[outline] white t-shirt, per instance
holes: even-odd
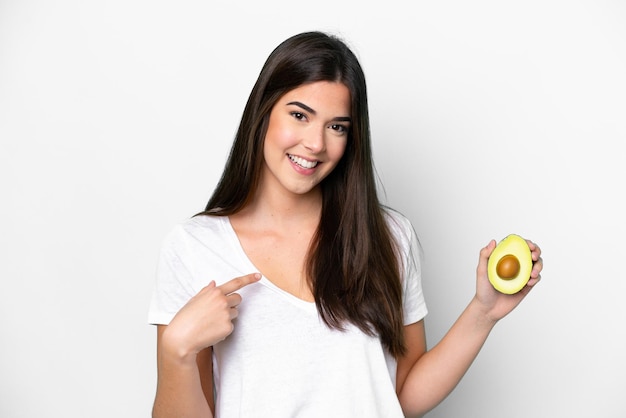
[[[238,291],[242,298],[233,333],[213,348],[213,360],[217,418],[290,418],[351,417],[366,418],[403,417],[395,391],[396,361],[383,347],[379,338],[366,335],[355,326],[347,325],[344,331],[330,329],[320,320],[315,304],[300,299],[280,289],[263,276],[260,281]],[[233,278],[258,271],[246,255],[227,217],[197,216],[178,224],[164,241],[157,269],[157,281],[149,311],[149,324],[168,324],[182,306],[213,279],[219,285]],[[421,286],[420,268],[422,249],[408,220],[396,212],[389,211],[388,221],[401,246],[403,258],[404,319],[407,325],[421,320],[427,312]]]

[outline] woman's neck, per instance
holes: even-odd
[[[289,224],[295,222],[300,224],[313,222],[318,225],[322,206],[322,196],[320,187],[316,188],[305,194],[300,195],[287,192],[283,190],[266,190],[260,189],[256,192],[254,197],[236,216],[261,222],[268,226],[272,224],[277,225]]]

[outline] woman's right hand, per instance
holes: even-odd
[[[238,315],[237,308],[243,298],[235,292],[249,284],[257,282],[262,276],[258,273],[253,273],[233,279],[219,286],[212,281],[192,298],[187,303],[174,317],[163,333],[163,348],[182,360],[195,361],[195,357],[200,351],[221,341],[231,334],[234,328],[233,321]]]

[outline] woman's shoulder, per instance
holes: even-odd
[[[188,230],[221,230],[228,221],[228,217],[224,216],[209,215],[202,213],[183,220],[177,225],[182,228]]]
[[[382,209],[385,219],[391,230],[395,233],[401,232],[405,233],[413,230],[412,224],[409,218],[399,211],[395,209],[390,207],[384,206]]]
[[[389,230],[392,236],[401,247],[407,249],[416,245],[420,245],[419,238],[411,221],[406,215],[395,209],[387,207],[383,207],[383,209]]]
[[[217,237],[222,236],[227,232],[228,218],[226,217],[200,214],[184,219],[175,224],[166,236],[164,240],[164,245],[178,245],[191,240],[203,242],[212,237]]]

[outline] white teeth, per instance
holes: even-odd
[[[295,163],[304,168],[311,169],[309,168],[314,168],[318,163],[318,161],[309,161],[302,158],[290,154],[288,155],[291,161]]]

